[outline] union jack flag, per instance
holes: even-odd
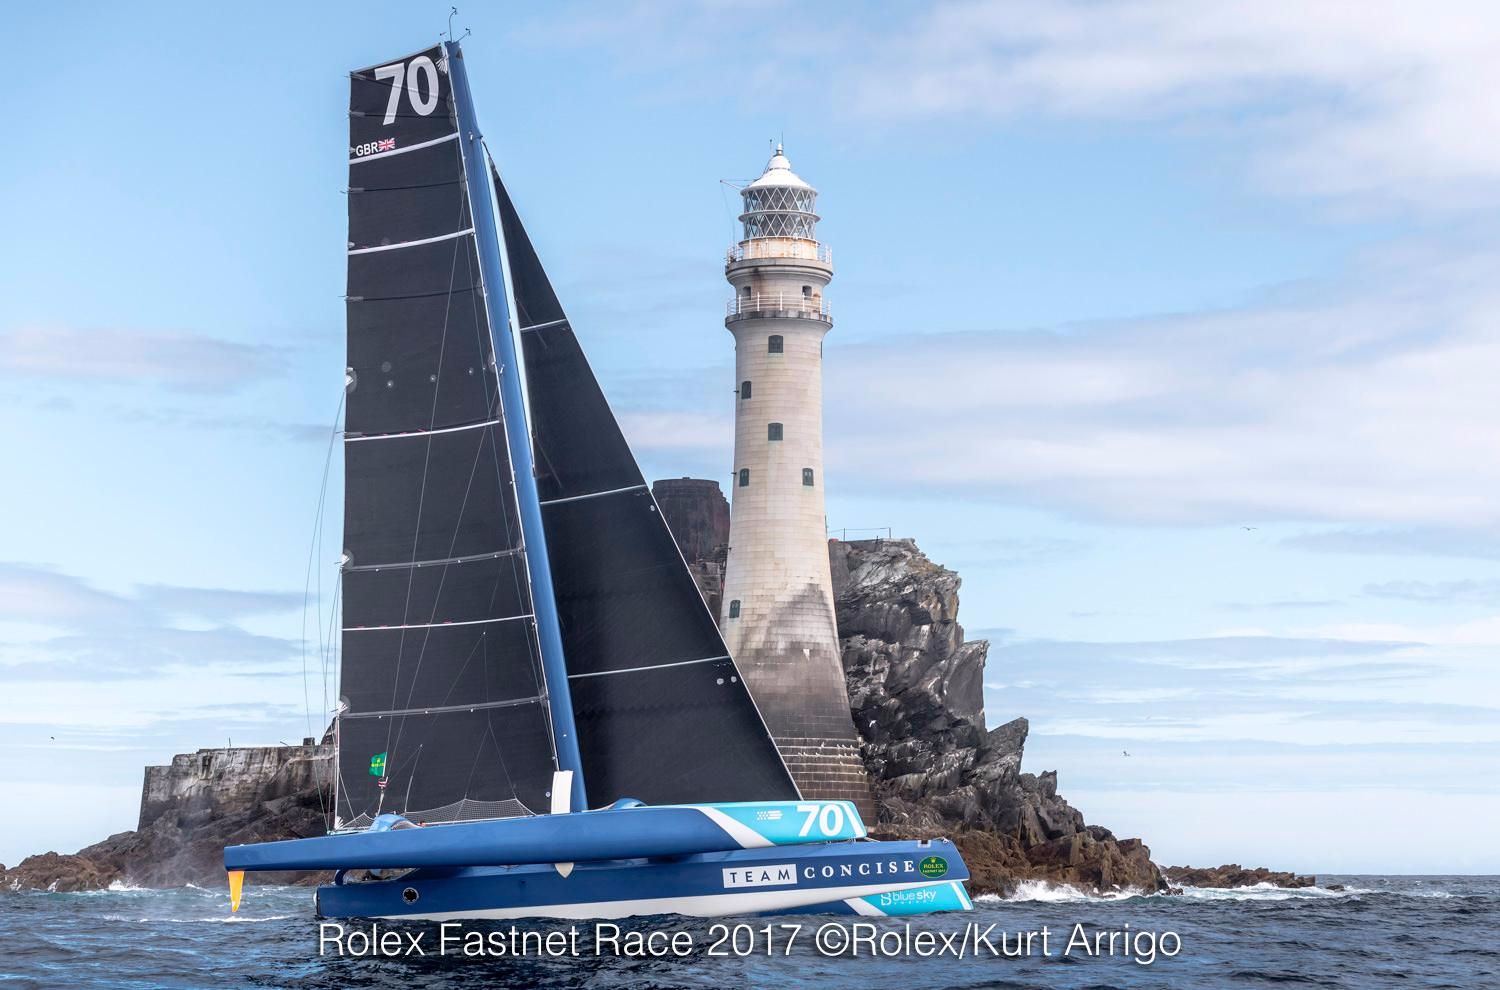
[[[396,139],[393,138],[379,140],[376,148],[377,152],[382,152],[394,150],[396,145]]]

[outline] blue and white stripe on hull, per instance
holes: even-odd
[[[969,875],[955,847],[945,840],[880,842],[860,841],[715,852],[662,859],[637,859],[578,863],[567,877],[546,865],[417,870],[389,880],[335,883],[318,889],[318,910],[323,916],[422,919],[612,918],[660,914],[707,916],[818,911],[895,914],[970,909],[961,881]]]

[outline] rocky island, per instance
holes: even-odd
[[[851,709],[878,807],[872,833],[884,837],[950,836],[958,844],[973,874],[972,893],[1008,894],[1023,880],[1041,880],[1099,893],[1118,890],[1166,891],[1169,881],[1207,885],[1207,874],[1158,870],[1145,843],[1091,824],[1059,795],[1056,772],[1023,773],[1022,760],[1029,727],[1025,717],[986,727],[983,684],[988,642],[966,640],[958,618],[960,577],[925,557],[913,540],[829,541],[839,633]],[[221,883],[224,845],[322,834],[325,827],[332,747],[309,739],[302,746],[208,749],[178,756],[167,766],[146,768],[139,826],[69,855],[42,853],[0,873],[0,889],[94,890],[118,882],[147,886]],[[728,519],[717,483],[686,486],[676,481],[657,484],[658,499],[709,601],[720,590]],[[1245,873],[1245,884],[1280,881],[1280,874]],[[319,878],[265,876],[262,882],[314,882]]]

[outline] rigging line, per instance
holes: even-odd
[[[498,761],[513,799],[519,801],[513,778],[508,769],[508,765],[505,759],[503,748],[494,732],[494,723],[486,718],[486,738],[493,740]],[[482,745],[476,748],[464,790],[465,801],[467,800],[483,749]]]
[[[416,768],[419,764],[423,749],[424,744],[418,744],[417,752],[413,760],[412,769],[408,775],[408,783],[403,800],[402,814],[403,816],[409,811],[411,787],[414,783],[416,775]]]
[[[463,675],[473,661],[475,655],[479,653],[482,646],[487,643],[488,637],[482,636],[477,638],[468,653],[462,666],[455,675],[451,684],[442,699],[442,704],[446,706]]]
[[[455,554],[461,523],[473,490],[473,486],[484,448],[485,434],[481,433],[462,501],[456,514],[454,528],[450,541],[447,556],[452,558]],[[429,625],[419,649],[408,695],[408,704],[416,688],[431,635],[431,625]],[[432,609],[429,619],[435,619],[448,573],[448,565],[444,565],[434,594]],[[446,312],[439,348],[439,367],[441,367],[442,356],[445,351],[450,320]],[[415,574],[414,568],[409,574],[407,603],[403,611],[403,619],[410,619],[410,593]],[[460,222],[467,211],[472,220],[472,205],[465,196],[459,204]],[[403,715],[400,727],[396,729],[395,744],[398,748],[405,729],[405,718]],[[450,287],[456,275],[457,260],[455,256],[450,273]],[[436,419],[437,398],[435,394],[433,406],[432,417]],[[487,374],[481,376],[488,392]],[[493,431],[489,431],[492,446],[494,442]],[[450,294],[448,308],[450,313],[452,298]],[[495,417],[494,422],[499,423],[501,418]],[[403,632],[403,649],[405,632]],[[470,272],[472,282],[472,268]],[[465,258],[468,263],[468,254]]]
[[[324,693],[323,697],[325,717],[330,710],[329,703],[329,677],[330,671],[337,675],[337,652],[341,637],[342,629],[338,619],[342,603],[342,578],[335,585],[329,612],[328,629],[322,648],[323,659]]]
[[[315,512],[305,575],[301,638],[301,669],[303,684],[306,731],[306,736],[318,738],[313,731],[310,688],[308,682],[307,644],[308,634],[307,623],[314,573],[317,573],[317,601],[321,602],[321,568],[315,568],[315,562],[321,559],[322,530],[326,512],[326,498],[333,452],[338,434],[339,420],[343,412],[346,390],[341,389],[330,433]],[[317,786],[321,814],[326,817],[328,808],[323,795],[323,784]],[[321,608],[315,608],[318,624],[318,638],[321,652],[323,633]]]
[[[421,536],[423,512],[431,459],[433,440],[430,434],[426,439],[422,475],[414,528],[411,558],[413,562],[417,559]],[[462,240],[455,240],[450,269],[449,289],[445,305],[443,326],[440,334],[437,366],[441,369],[452,308],[452,292],[457,272],[457,261]],[[393,675],[391,708],[395,708],[406,634],[403,630],[398,646],[396,669]],[[416,569],[409,570],[405,601],[403,607],[403,619],[409,616]],[[441,393],[441,375],[434,391],[429,420],[429,424],[435,421],[439,398]],[[391,739],[394,725],[387,725],[386,751],[391,752]],[[460,220],[465,205],[460,202]]]
[[[505,464],[502,470],[497,446],[495,463],[497,483],[501,491],[510,493],[510,500],[501,499],[502,510],[506,513],[505,523],[507,535],[515,527],[517,544],[522,552],[511,559],[511,575],[512,587],[518,598],[524,593],[528,605],[534,615],[536,607],[529,573],[526,569],[526,537],[520,522],[519,502],[514,475],[514,465],[511,459],[507,441],[499,437],[499,443],[506,443]],[[539,637],[534,643],[528,636],[528,667],[535,689],[543,696],[547,694],[541,670]],[[494,357],[492,339],[489,342],[495,374],[496,393],[491,400],[501,416],[505,415],[503,395],[499,387],[499,374],[506,373],[520,374],[520,368],[501,369]],[[481,138],[487,170],[481,181],[491,182],[492,175],[498,177],[498,170],[486,144]],[[511,313],[507,302],[506,316],[509,323],[498,332],[511,332],[511,328],[520,318],[519,313]],[[477,296],[471,293],[470,299],[476,315],[475,324],[477,334],[480,323],[478,317],[479,302]],[[468,259],[471,284],[477,280],[474,267],[477,257],[477,251],[474,259]],[[509,256],[504,254],[502,278],[510,277]],[[497,236],[503,240],[503,228],[499,216],[494,216]],[[493,339],[497,329],[489,324],[487,312],[484,324]],[[521,357],[521,346],[517,340],[517,358]],[[511,413],[525,416],[525,409]],[[521,382],[524,402],[525,378]],[[485,378],[485,388],[489,387],[489,379]],[[509,514],[515,506],[513,519]],[[549,740],[553,739],[549,725]],[[477,281],[483,282],[481,273]],[[498,586],[492,596],[498,594]],[[550,723],[550,707],[547,716]],[[535,631],[534,621],[530,628]],[[531,434],[531,423],[527,431]]]
[[[504,396],[499,380],[500,373],[517,375],[522,407],[509,413],[521,416],[526,426],[525,434],[534,455],[546,456],[536,441],[535,425],[529,421],[529,392],[523,369],[525,365],[525,349],[522,337],[514,331],[523,318],[520,303],[514,296],[514,274],[496,196],[492,196],[492,216],[501,254],[501,289],[507,323],[500,329],[490,326],[490,333],[503,332],[511,335],[515,367],[503,369],[496,365],[496,399],[503,416],[505,412]],[[518,596],[523,588],[534,615],[537,608],[535,591],[529,567],[529,545],[522,521],[515,467],[508,446],[508,438],[503,438],[507,445],[505,468],[502,472],[497,453],[496,464],[497,482],[505,489],[506,483],[511,496],[507,510],[514,506],[514,519],[507,522],[515,527],[524,553],[521,558],[512,558],[511,571],[513,586]],[[527,666],[535,689],[548,701],[543,706],[543,721],[554,771],[561,766],[557,750],[550,690],[545,673],[538,625],[534,619],[527,629]],[[498,168],[482,139],[484,171],[481,181],[490,183],[492,192],[498,193],[501,182]],[[514,794],[514,783],[502,754],[502,769]],[[481,271],[478,281],[485,282]],[[489,285],[483,285],[487,296]],[[471,304],[478,305],[472,295]]]
[[[461,623],[435,624],[429,623],[420,647],[407,698],[408,704],[416,688],[433,628],[443,625],[456,625]],[[462,520],[472,493],[474,480],[478,473],[478,467],[483,453],[485,436],[481,435],[462,502],[455,519]],[[434,594],[432,612],[429,618],[435,618],[441,598],[442,590],[446,583],[449,565],[444,565]],[[534,614],[527,614],[502,618],[479,620],[479,624],[510,621],[521,619],[534,619]],[[450,557],[456,547],[459,529],[456,522],[449,549]],[[404,716],[403,725],[396,733],[396,745],[399,746],[404,729]],[[472,621],[460,624],[477,624]],[[493,446],[493,430],[490,435]],[[488,639],[487,634],[480,639]]]

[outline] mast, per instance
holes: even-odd
[[[458,120],[460,146],[476,238],[485,309],[488,316],[505,418],[505,427],[525,548],[525,560],[530,582],[553,740],[559,769],[572,772],[571,812],[587,810],[587,798],[536,478],[529,418],[524,399],[517,350],[503,292],[497,293],[492,289],[506,285],[500,242],[483,145],[460,48],[456,42],[443,42]]]

